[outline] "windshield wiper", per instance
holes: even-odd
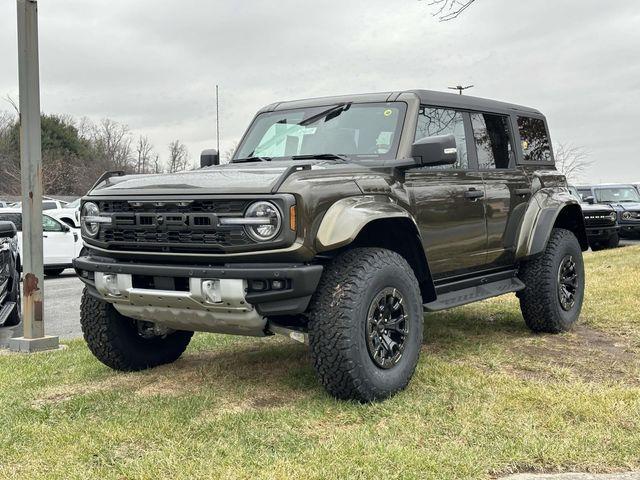
[[[256,162],[259,161],[263,162],[267,161],[271,161],[271,157],[252,156],[250,157],[235,159],[233,161],[233,163]]]
[[[347,161],[350,159],[346,155],[342,154],[326,153],[321,153],[319,154],[315,154],[293,155],[291,158],[294,160],[316,159],[325,160],[338,160]]]
[[[300,121],[297,125],[303,126],[307,126],[314,123],[319,120],[328,116],[333,113],[335,114],[334,117],[339,115],[350,108],[351,102],[346,103],[341,103],[329,108],[325,110]]]

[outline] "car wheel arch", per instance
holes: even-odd
[[[404,258],[412,268],[419,282],[424,303],[435,300],[436,295],[431,273],[419,230],[413,216],[405,209],[387,197],[366,196],[339,200],[327,211],[321,223],[316,236],[316,247],[319,252],[339,252],[349,248],[368,247],[384,248],[396,252]]]

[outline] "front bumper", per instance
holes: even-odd
[[[611,226],[609,227],[587,227],[586,232],[589,240],[604,240],[608,239],[617,234],[619,230],[617,226]]]
[[[123,315],[140,320],[162,324],[176,329],[261,336],[265,334],[267,317],[274,317],[296,315],[305,311],[321,277],[323,267],[319,265],[297,264],[229,264],[221,266],[144,264],[123,262],[108,258],[91,256],[83,256],[74,260],[74,267],[80,278],[88,287],[89,293],[112,304]],[[203,290],[203,282],[209,280],[216,282],[219,301],[208,300]],[[105,274],[116,274],[111,279],[119,294],[114,295],[105,282]],[[256,282],[267,288],[259,292],[254,289]],[[274,281],[279,282],[279,289],[270,288]]]
[[[624,235],[625,234],[636,235],[640,234],[640,222],[626,223],[622,223],[622,222],[618,225],[620,225],[620,233]]]

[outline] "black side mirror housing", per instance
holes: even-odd
[[[200,167],[202,168],[220,164],[219,154],[216,149],[208,149],[202,151],[200,158]]]
[[[457,150],[455,137],[452,135],[444,135],[440,136],[426,137],[418,140],[412,144],[411,151],[411,156],[415,158],[419,165],[426,166],[451,165],[457,163]]]
[[[584,196],[584,201],[589,204],[593,204],[595,203],[595,199],[594,196],[586,196],[585,198]]]
[[[12,238],[16,235],[17,231],[17,230],[15,226],[12,222],[1,221],[3,222],[0,222],[0,237],[7,237]]]

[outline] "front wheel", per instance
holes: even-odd
[[[567,229],[553,228],[544,253],[528,261],[521,267],[520,276],[526,287],[518,294],[522,313],[526,324],[533,332],[559,333],[569,330],[579,317],[584,296],[585,275],[581,247],[575,235]]]
[[[618,233],[613,234],[608,240],[607,244],[608,248],[616,248],[618,247],[620,242],[620,238]]]
[[[357,248],[339,255],[327,267],[310,305],[309,318],[309,340],[314,368],[325,389],[334,397],[365,402],[384,399],[405,388],[414,372],[421,348],[423,327],[423,308],[418,282],[411,268],[402,256],[389,250],[374,248]]]
[[[93,297],[85,288],[82,295],[80,322],[85,340],[89,348],[96,358],[112,369],[123,371],[136,371],[174,362],[181,356],[190,342],[193,332],[185,331],[162,330],[147,322],[141,322],[122,315],[110,304]]]

